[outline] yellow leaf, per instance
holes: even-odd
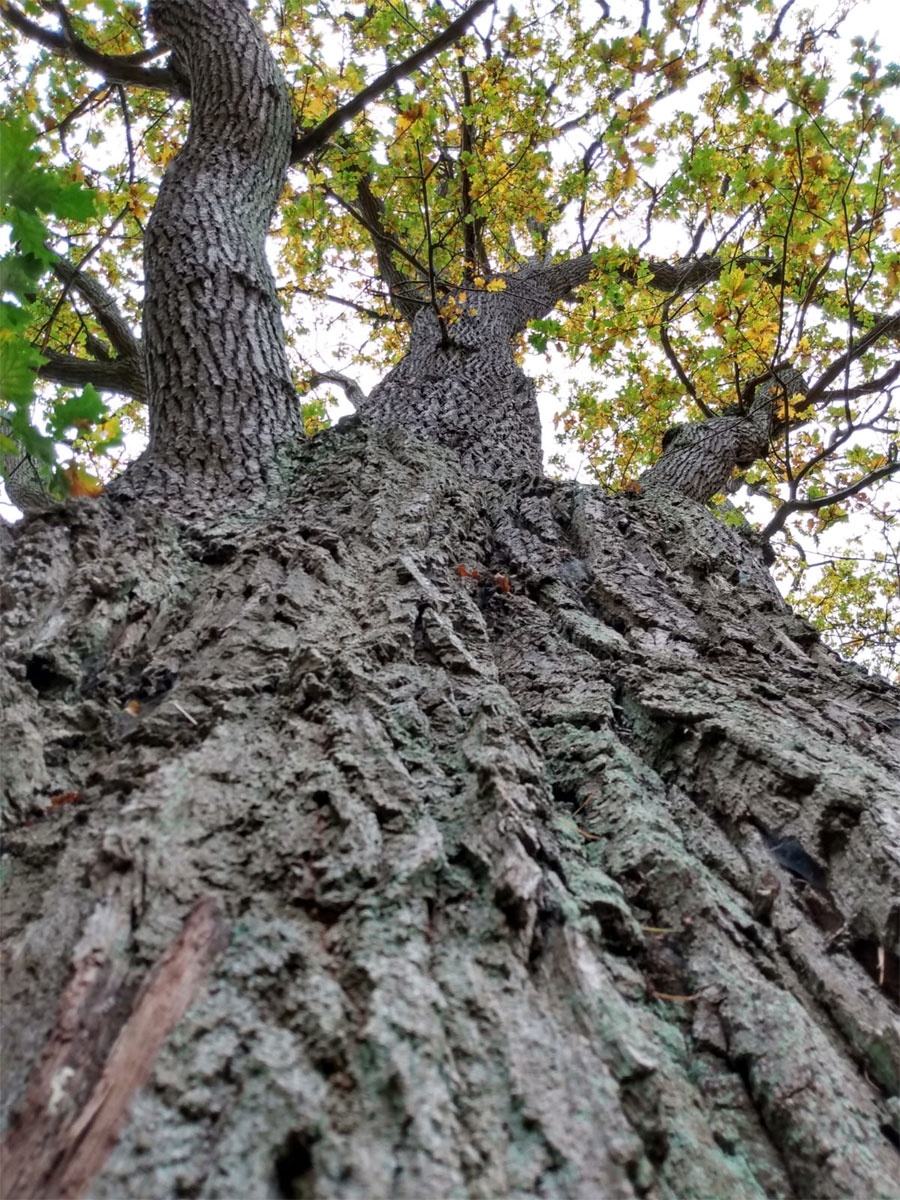
[[[415,123],[428,114],[430,106],[427,101],[421,101],[400,112],[397,120],[396,131],[397,138],[403,137]]]
[[[67,482],[69,494],[73,497],[95,497],[103,492],[103,484],[97,479],[85,471],[73,465],[62,469]]]

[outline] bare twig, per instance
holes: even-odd
[[[692,382],[684,370],[675,352],[668,335],[668,326],[671,304],[675,296],[668,296],[662,306],[662,315],[660,325],[660,340],[666,355],[684,389],[697,405],[706,418],[715,416],[705,403],[698,395]]]
[[[793,499],[785,502],[760,534],[761,539],[766,541],[780,531],[788,517],[794,512],[803,511],[814,511],[840,503],[850,498],[869,486],[900,471],[900,462],[892,462],[868,475],[855,483],[826,497],[805,500]]]

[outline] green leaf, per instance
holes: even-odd
[[[57,438],[63,437],[65,431],[81,422],[89,422],[93,425],[106,417],[106,408],[95,388],[88,383],[79,395],[71,397],[55,405],[49,416],[49,426],[51,434]]]
[[[0,401],[14,405],[18,408],[29,405],[33,401],[37,367],[45,361],[42,355],[22,337],[6,335],[0,339]]]

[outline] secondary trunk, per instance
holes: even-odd
[[[897,1086],[892,1024],[898,889],[894,693],[838,659],[782,604],[753,549],[692,501],[663,496],[609,498],[592,489],[541,482],[519,496],[465,475],[453,455],[396,432],[374,433],[352,420],[298,450],[290,494],[201,531],[170,526],[155,508],[81,501],[7,529],[3,598],[8,639],[4,782],[12,825],[5,846],[7,1195],[402,1197],[893,1196],[897,1164],[887,1095]]]
[[[758,385],[752,398],[746,402],[745,411],[733,412],[701,421],[674,426],[665,434],[661,457],[639,477],[641,491],[674,494],[704,503],[723,490],[737,467],[748,467],[768,454],[773,429],[780,415],[777,409],[779,400],[783,404],[794,395],[807,393],[808,387],[802,375],[794,369],[781,367]]]
[[[205,507],[258,489],[270,478],[279,450],[302,433],[300,411],[285,352],[278,299],[265,254],[265,237],[285,179],[293,127],[289,97],[266,41],[242,0],[153,0],[149,11],[156,30],[172,48],[176,62],[191,81],[191,120],[188,140],[166,172],[147,230],[145,252],[144,341],[150,413],[148,450],[119,486],[120,493],[156,498],[175,508]]]
[[[468,476],[499,480],[531,479],[542,474],[541,427],[534,386],[516,363],[512,340],[526,329],[529,323],[546,315],[578,284],[589,279],[593,261],[587,256],[544,266],[534,261],[494,282],[498,290],[457,290],[445,305],[445,317],[424,306],[410,323],[410,351],[359,407],[360,416],[373,428],[401,427],[455,452]]]

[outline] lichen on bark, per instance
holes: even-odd
[[[103,502],[74,504],[6,533],[15,593],[7,592],[13,753],[6,776],[14,811],[33,820],[9,834],[6,1102],[16,1108],[87,914],[114,895],[131,930],[116,959],[130,987],[162,954],[198,895],[214,894],[231,924],[231,943],[132,1103],[132,1118],[90,1194],[113,1197],[138,1178],[142,1194],[427,1195],[890,1195],[895,1161],[878,1086],[890,1089],[892,1004],[854,952],[871,940],[883,945],[896,920],[896,798],[890,689],[838,660],[783,606],[751,547],[692,503],[607,497],[592,489],[541,482],[517,496],[464,475],[449,453],[397,432],[373,433],[351,421],[300,450],[289,496],[200,531]],[[827,871],[827,896],[787,873],[767,849],[762,829],[790,831]],[[780,886],[769,914],[755,917],[756,898],[771,875]],[[52,794],[80,797],[46,815]]]

